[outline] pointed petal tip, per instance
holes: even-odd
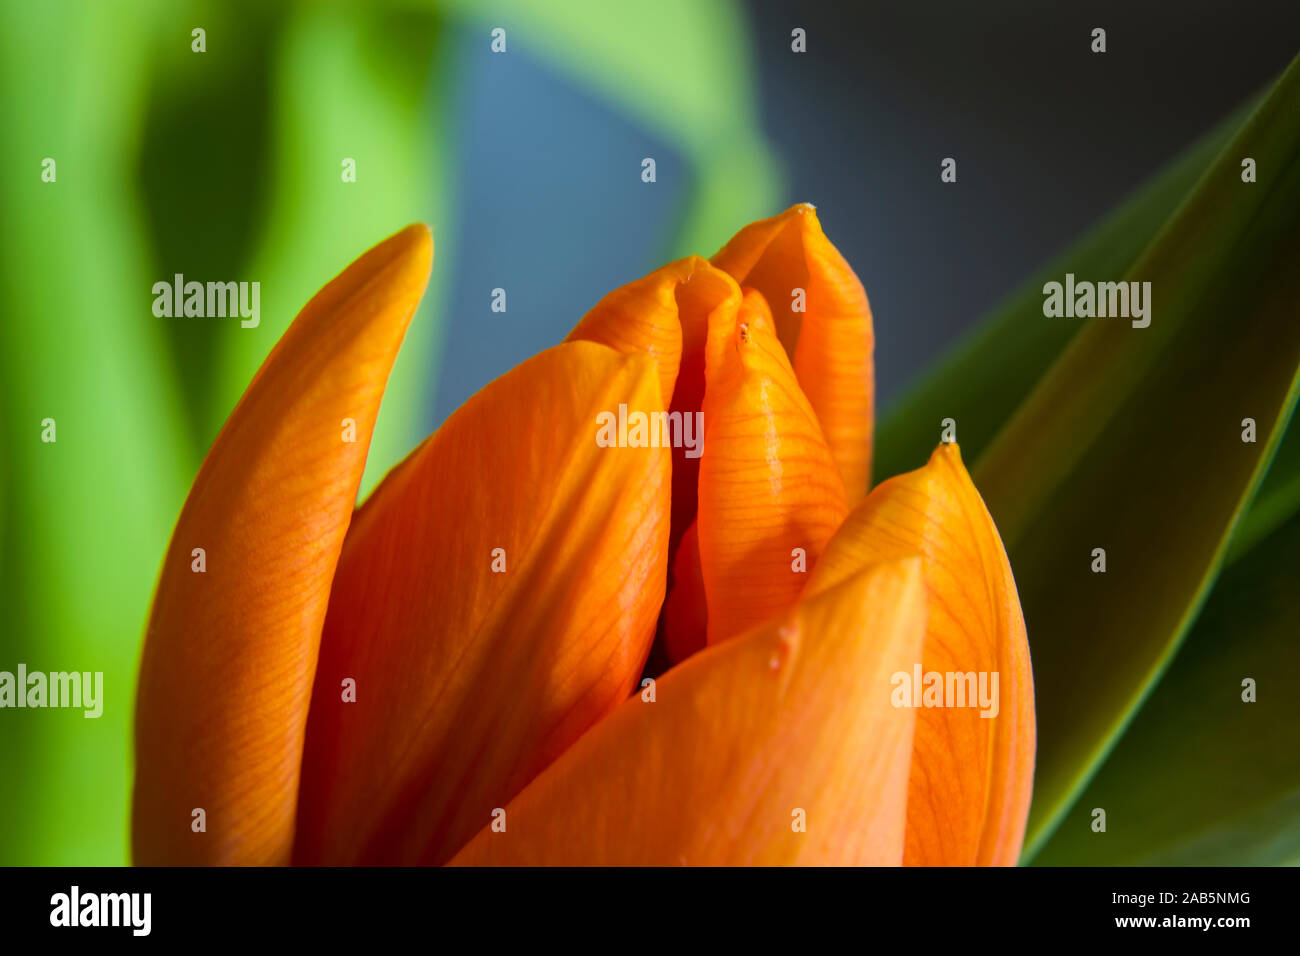
[[[390,273],[389,279],[395,287],[408,285],[417,286],[416,294],[421,296],[431,271],[434,252],[434,242],[431,227],[418,221],[407,226],[373,246],[345,269],[344,274],[355,272],[364,282],[383,273]]]
[[[383,242],[390,242],[414,249],[423,249],[432,252],[433,246],[433,236],[432,229],[428,224],[421,222],[414,222],[401,229]]]
[[[959,444],[955,441],[950,442],[941,442],[935,449],[929,459],[930,463],[944,462],[965,470],[964,464]]]
[[[874,337],[870,307],[862,283],[823,230],[812,203],[799,203],[776,215],[747,225],[712,257],[713,263],[732,275],[742,285],[759,290],[771,306],[779,338],[793,362],[796,376],[819,420],[851,502],[859,502],[869,489],[874,408]]]
[[[358,263],[382,251],[382,257],[377,255],[376,271],[388,265],[399,265],[409,270],[412,277],[418,279],[422,289],[431,271],[434,252],[434,241],[431,227],[418,221],[405,227],[373,247]]]
[[[788,357],[780,343],[767,302],[757,290],[748,289],[737,313],[717,315],[710,323],[702,414],[705,428],[698,484],[698,535],[701,567],[708,612],[708,642],[713,643],[737,635],[790,607],[803,585],[791,562],[798,553],[811,567],[849,510],[843,483],[814,411],[800,388]]]

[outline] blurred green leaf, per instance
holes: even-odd
[[[248,260],[266,202],[267,177],[249,174],[263,167],[269,134],[268,99],[272,51],[284,7],[251,0],[228,0],[222,3],[201,2],[168,6],[156,20],[138,60],[149,80],[145,121],[136,157],[136,176],[153,255],[152,274],[166,280],[179,273],[197,280],[247,278]],[[210,444],[217,366],[211,358],[238,323],[199,321],[160,321],[181,383],[195,455],[203,456]],[[206,30],[206,51],[199,55],[192,52],[190,32],[196,22]]]
[[[0,600],[4,609],[2,670],[103,671],[103,716],[89,720],[77,709],[7,710],[0,722],[0,859],[5,864],[118,864],[125,860],[130,728],[138,647],[155,574],[189,477],[195,467],[160,323],[151,313],[153,270],[134,184],[134,154],[143,124],[147,74],[122,65],[142,62],[158,5],[52,2],[0,5],[0,202],[6,226],[0,233],[0,423],[3,432],[5,513]],[[55,419],[57,442],[41,442],[42,419]],[[44,157],[56,160],[57,181],[41,181]]]
[[[1225,563],[1232,564],[1252,549],[1256,544],[1300,510],[1300,427],[1294,415],[1282,442],[1270,466],[1266,479],[1260,487],[1246,514],[1235,530]]]
[[[362,496],[423,437],[436,357],[438,303],[454,266],[447,237],[455,233],[445,184],[454,147],[445,134],[445,99],[452,84],[454,58],[445,55],[445,33],[433,12],[417,9],[303,4],[292,7],[280,36],[271,83],[269,169],[256,171],[271,183],[260,244],[251,256],[247,278],[261,282],[261,324],[255,328],[228,327],[223,337],[217,395],[203,445],[207,447],[276,341],[313,294],[369,247],[414,221],[431,222],[435,238],[435,262],[429,290],[394,366],[376,424],[361,490]],[[343,159],[356,160],[356,182],[342,182]]]
[[[1049,865],[1128,865],[1133,864],[1268,865],[1300,862],[1300,659],[1300,590],[1296,586],[1296,556],[1300,554],[1300,517],[1294,517],[1221,576],[1198,621],[1170,667],[1108,759],[1034,862]],[[1092,808],[1106,810],[1106,833],[1092,832]],[[1256,703],[1243,702],[1243,679],[1256,680]]]
[[[1034,662],[1039,738],[1035,791],[1025,851],[1031,857],[1094,771],[1170,659],[1212,584],[1237,517],[1258,485],[1281,439],[1295,402],[1300,338],[1295,306],[1300,290],[1300,71],[1297,59],[1124,278],[1152,283],[1151,327],[1136,330],[1124,319],[1083,319],[1083,328],[977,463],[974,477],[1007,544],[1024,608]],[[1242,158],[1258,161],[1258,183],[1241,181]],[[1092,573],[1093,548],[1106,549],[1107,573]],[[1242,442],[1244,418],[1257,422],[1258,442]],[[1098,273],[1079,280],[1115,279]]]

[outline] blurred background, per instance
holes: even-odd
[[[412,0],[368,3],[0,0],[0,429],[0,669],[104,671],[107,702],[99,721],[72,710],[0,710],[0,864],[119,864],[125,857],[134,671],[158,560],[203,455],[262,359],[309,295],[369,246],[413,220],[434,226],[434,279],[395,369],[377,427],[362,493],[482,384],[562,337],[603,293],[685,253],[711,254],[742,225],[804,200],[815,204],[827,233],[862,277],[876,314],[878,395],[883,406],[1010,292],[1208,130],[1273,81],[1300,47],[1300,5],[1290,2],[1088,3],[1073,11],[1031,2],[853,4],[663,0],[650,4],[593,0]],[[261,282],[261,326],[244,330],[236,320],[155,318],[151,286],[172,276]],[[1092,28],[1107,29],[1107,53],[1090,52]],[[944,157],[957,160],[957,183],[939,181]],[[43,419],[57,420],[57,443],[40,442]],[[507,312],[491,311],[492,289],[507,290]],[[806,30],[806,53],[791,51],[792,29]],[[644,157],[656,159],[656,182],[641,181]],[[42,182],[43,159],[56,160],[56,182]],[[343,160],[355,159],[356,183],[341,181]],[[504,29],[505,52],[492,51],[493,29]]]

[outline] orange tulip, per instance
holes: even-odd
[[[365,451],[388,371],[432,266],[430,233],[414,225],[369,251],[311,300],[259,371],[208,455],[182,512],[165,558],[146,637],[138,694],[133,839],[137,863],[587,863],[1014,864],[1020,852],[1032,781],[1035,727],[1029,654],[1015,584],[996,530],[953,445],[940,445],[927,465],[868,491],[873,403],[871,315],[863,289],[806,204],[745,228],[711,260],[690,256],[607,295],[567,338],[487,385],[393,471],[354,514]],[[619,416],[618,448],[598,439],[598,422]],[[650,442],[637,432],[636,414],[665,430]],[[687,439],[696,412],[704,424],[698,458]]]

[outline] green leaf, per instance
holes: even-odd
[[[1265,479],[1246,514],[1235,531],[1225,563],[1233,564],[1300,509],[1300,426],[1293,417]]]
[[[1300,363],[1300,328],[1294,304],[1300,296],[1300,119],[1300,63],[1297,59],[1124,278],[1151,283],[1151,327],[1134,329],[1126,319],[1033,319],[1038,322],[1080,322],[1082,329],[978,462],[974,476],[1007,545],[1024,609],[1034,663],[1040,749],[1025,852],[1031,857],[1088,780],[1165,666],[1199,609],[1216,574],[1233,527],[1267,469],[1294,407]],[[1258,162],[1258,182],[1242,182],[1241,160],[1249,156]],[[1107,572],[1090,571],[1095,548],[1106,550]],[[1244,418],[1256,421],[1258,442],[1242,442]],[[1083,275],[1079,279],[1114,280],[1114,275]]]
[[[1300,862],[1300,749],[1295,742],[1300,720],[1300,642],[1300,590],[1296,586],[1296,557],[1300,552],[1300,517],[1294,517],[1223,574],[1184,646],[1109,758],[1034,862],[1047,865],[1128,865],[1132,864],[1267,865]],[[1093,807],[1106,810],[1106,833],[1094,833],[1091,828]],[[1243,702],[1243,680],[1256,681],[1256,702]]]
[[[157,6],[51,2],[0,5],[0,201],[5,227],[0,233],[0,421],[3,453],[4,539],[0,557],[0,670],[103,672],[103,711],[96,720],[75,709],[5,710],[0,722],[0,861],[6,864],[118,864],[125,860],[130,728],[137,653],[154,578],[190,475],[196,467],[159,321],[151,313],[151,285],[157,278],[131,188],[146,91],[146,74],[124,65],[140,62]],[[40,178],[45,156],[56,161],[54,183]],[[43,419],[55,419],[55,442],[42,442]]]
[[[135,175],[152,254],[151,271],[159,280],[183,273],[190,279],[246,278],[247,257],[266,198],[267,178],[249,173],[262,167],[269,126],[266,104],[271,71],[270,51],[284,9],[272,5],[252,6],[244,0],[235,0],[202,16],[206,47],[201,55],[191,51],[191,15],[178,8],[166,10],[148,33],[149,40],[138,59],[149,64],[146,111],[136,150]],[[192,455],[201,458],[210,443],[212,381],[217,368],[211,357],[236,323],[163,320],[153,322],[163,331],[185,400]]]

